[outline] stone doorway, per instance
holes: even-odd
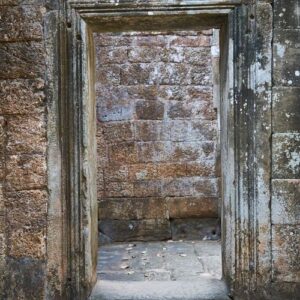
[[[122,291],[122,285],[129,284],[135,292],[122,297],[130,299],[144,299],[151,297],[157,299],[193,299],[201,294],[218,299],[226,299],[226,288],[222,282],[221,243],[221,199],[219,91],[219,29],[208,29],[195,31],[161,31],[106,33],[94,33],[96,71],[95,82],[97,110],[97,194],[99,209],[99,228],[98,283],[93,295],[95,299],[123,299],[117,291],[115,295],[110,289]],[[184,296],[179,292],[187,281],[192,281],[197,288]],[[162,294],[176,283],[177,288],[167,296]],[[152,293],[151,284],[160,285],[160,292]]]
[[[264,4],[255,4],[243,5],[241,0],[218,0],[212,1],[200,0],[176,3],[172,1],[155,2],[124,1],[113,1],[102,3],[95,1],[71,1],[66,20],[50,38],[48,44],[50,49],[59,42],[54,48],[59,59],[49,58],[53,65],[50,81],[55,87],[49,117],[55,139],[50,139],[48,162],[51,170],[60,171],[62,175],[52,185],[50,191],[49,221],[48,232],[60,232],[62,239],[58,239],[54,236],[48,240],[48,260],[47,267],[58,272],[64,271],[59,282],[68,287],[63,289],[66,299],[85,299],[90,293],[96,281],[98,238],[97,222],[98,218],[96,182],[96,147],[95,143],[96,121],[94,86],[94,73],[93,32],[112,32],[178,30],[202,30],[210,28],[220,28],[221,32],[220,88],[221,92],[220,110],[222,167],[222,235],[223,276],[231,292],[235,295],[254,294],[259,288],[261,293],[270,287],[271,237],[269,201],[269,164],[270,145],[269,141],[270,127],[262,131],[261,126],[270,116],[269,87],[271,83],[270,68],[271,30],[267,32],[265,28],[269,29],[270,5]],[[61,202],[63,215],[59,216],[61,223],[54,222],[57,195],[61,195]],[[57,258],[56,247],[62,249],[59,264]],[[50,26],[59,22],[59,16],[55,16]],[[255,13],[260,17],[258,27],[255,21]],[[55,123],[55,115],[59,113],[59,125]],[[57,153],[57,143],[61,146],[62,154]],[[257,163],[265,165],[265,169],[259,169]],[[62,166],[56,164],[62,156]],[[55,286],[49,286],[49,290],[55,290]],[[60,77],[55,77],[58,69]],[[258,39],[261,45],[257,49]],[[257,132],[261,133],[256,140]]]

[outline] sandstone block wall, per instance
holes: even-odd
[[[300,154],[300,103],[299,99],[300,89],[300,48],[299,44],[300,38],[300,24],[299,20],[300,0],[276,0],[274,6],[274,29],[273,92],[273,131],[272,146],[273,150],[272,165],[272,228],[273,252],[273,280],[276,282],[285,282],[285,285],[281,284],[281,287],[285,286],[286,291],[294,291],[295,295],[299,293],[300,271],[299,249],[300,241]]]
[[[215,230],[218,215],[219,195],[219,177],[217,165],[217,144],[218,140],[217,113],[213,103],[212,58],[211,54],[212,40],[212,30],[201,32],[138,33],[126,34],[95,34],[96,56],[96,85],[98,132],[97,136],[98,148],[98,190],[100,231],[114,240],[139,239],[163,239],[183,236],[197,224],[187,226],[185,221],[172,221],[176,219],[184,219],[201,218],[197,226],[195,237],[202,238]]]
[[[46,102],[45,87],[46,53],[44,45],[43,22],[47,10],[42,1],[0,1],[0,271],[0,299],[43,299],[45,281],[47,205],[48,198],[47,183],[46,152],[47,148],[46,131]]]

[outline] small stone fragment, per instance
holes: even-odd
[[[124,270],[129,268],[129,265],[125,264],[121,265],[120,268]]]

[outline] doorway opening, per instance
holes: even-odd
[[[98,282],[93,294],[94,299],[147,299],[151,297],[166,299],[198,299],[199,294],[217,299],[227,299],[226,288],[222,281],[221,236],[221,180],[220,137],[219,30],[215,29],[182,31],[155,31],[104,33],[94,33],[95,59],[95,89],[97,110],[97,186],[99,245],[97,274]]]

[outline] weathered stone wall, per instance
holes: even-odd
[[[46,156],[47,143],[45,130],[48,116],[45,109],[53,90],[45,91],[45,65],[50,57],[60,59],[50,51],[46,54],[45,45],[45,18],[51,9],[59,9],[58,1],[28,0],[1,0],[0,5],[0,165],[0,299],[45,299],[46,265],[50,255],[61,268],[60,272],[52,271],[48,273],[48,278],[59,286],[63,273],[63,266],[56,254],[62,250],[58,247],[49,248],[45,241],[52,233],[52,238],[60,241],[61,237],[51,230],[46,232],[47,205],[48,197],[47,191]],[[299,45],[300,33],[299,12],[300,0],[259,0],[243,2],[264,4],[272,2],[274,10],[273,81],[272,124],[265,124],[262,130],[271,125],[273,133],[271,142],[273,146],[272,161],[272,197],[269,210],[263,213],[272,215],[272,263],[269,260],[262,262],[273,270],[273,283],[274,299],[298,299],[300,275],[299,258],[300,231],[299,226],[299,186],[300,182],[299,161],[300,136],[299,119],[299,68]],[[53,21],[53,30],[57,30],[59,21],[62,28],[68,27],[63,20]],[[49,299],[64,299],[58,291],[55,297],[50,294]],[[264,249],[266,240],[259,240],[259,250]],[[63,223],[63,218],[58,217],[55,223],[58,227]],[[268,292],[261,299],[271,299]],[[267,170],[263,164],[259,164],[263,170]],[[65,12],[61,11],[62,19]],[[61,207],[55,207],[59,212]],[[257,274],[257,279],[263,274]],[[259,258],[260,253],[254,257]]]
[[[47,187],[46,151],[47,143],[46,137],[45,82],[45,52],[43,30],[43,19],[47,11],[42,1],[0,1],[0,271],[0,299],[44,299],[46,248],[47,198],[48,200]]]
[[[219,198],[219,177],[217,165],[217,115],[213,100],[211,43],[212,39],[212,30],[200,32],[109,34],[95,34],[96,56],[96,84],[98,131],[98,189],[100,230],[114,240],[139,239],[163,239],[170,238],[172,232],[175,238],[180,237],[180,232],[193,229],[185,224],[186,220],[173,220],[178,219],[205,218],[196,222],[198,238],[202,238],[215,230]]]
[[[294,291],[295,295],[299,295],[300,271],[299,249],[300,241],[300,161],[300,103],[299,99],[300,91],[300,0],[276,0],[274,4],[274,29],[273,96],[273,129],[272,146],[273,150],[272,165],[272,210],[273,280],[278,283],[286,283],[279,285],[287,291]],[[298,283],[298,286],[293,283]]]

